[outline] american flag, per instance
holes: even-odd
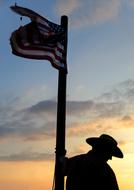
[[[65,56],[66,52],[66,33],[64,28],[60,25],[53,23],[49,21],[32,10],[14,5],[16,6],[11,6],[11,9],[22,16],[26,16],[30,18],[31,22],[30,23],[20,27],[11,34],[10,41],[12,49],[12,53],[18,56],[26,58],[34,59],[49,60],[54,67],[58,69],[66,69],[66,60]]]

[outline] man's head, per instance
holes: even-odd
[[[123,154],[119,147],[117,145],[117,141],[112,137],[106,134],[103,134],[99,137],[95,137],[87,138],[86,141],[88,144],[92,146],[94,150],[95,150],[101,154],[102,154],[105,160],[112,159],[112,155],[113,156],[120,158],[123,158]]]

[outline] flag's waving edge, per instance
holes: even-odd
[[[13,11],[21,15],[22,16],[26,16],[30,18],[31,22],[30,23],[20,27],[20,28],[11,33],[10,41],[12,49],[12,53],[18,56],[26,58],[35,59],[49,60],[54,67],[58,69],[68,70],[67,69],[66,60],[65,56],[66,52],[66,47],[65,43],[68,43],[65,41],[66,37],[66,33],[64,28],[60,25],[58,25],[49,21],[30,9],[24,8],[16,5],[10,7]]]
[[[11,10],[18,14],[22,16],[26,16],[30,18],[32,21],[36,21],[40,19],[40,20],[44,21],[48,20],[46,19],[37,13],[32,10],[31,10],[27,8],[21,7],[16,5],[14,6],[10,6]]]

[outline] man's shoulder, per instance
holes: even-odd
[[[108,163],[105,163],[104,167],[105,165],[105,170],[112,175],[116,175],[115,174],[113,170],[109,164]]]
[[[71,160],[74,161],[72,160],[77,161],[82,160],[86,158],[87,156],[87,154],[85,152],[84,154],[80,154],[69,158],[69,160]]]

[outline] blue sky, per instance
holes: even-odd
[[[20,16],[11,11],[9,7],[16,2],[19,6],[26,7],[35,11],[53,22],[59,24],[62,15],[65,14],[69,17],[68,40],[68,57],[67,96],[67,133],[66,144],[69,155],[86,151],[84,139],[89,136],[98,135],[101,133],[108,133],[116,137],[119,141],[125,153],[129,159],[134,157],[134,153],[132,150],[134,143],[134,123],[134,63],[134,0],[86,0],[82,1],[78,0],[45,0],[19,0],[15,1],[1,0],[0,3],[1,24],[0,47],[0,161],[51,160],[54,155],[55,142],[56,110],[58,71],[47,61],[30,60],[18,57],[12,54],[9,40],[11,33],[21,25],[31,21],[26,18],[20,21]],[[128,174],[133,177],[133,170]],[[130,166],[126,164],[126,170]],[[132,190],[134,185],[128,189]],[[123,179],[121,172],[120,179]]]
[[[133,8],[130,0],[130,4],[124,1],[112,1],[112,3],[102,3],[103,7],[100,6],[101,3],[95,3],[86,1],[84,6],[79,7],[81,14],[76,17],[78,11],[75,7],[72,15],[66,7],[73,5],[77,7],[79,3],[76,1],[71,1],[64,4],[65,1],[52,3],[46,0],[46,3],[34,1],[34,5],[31,1],[26,2],[24,1],[17,1],[18,5],[28,7],[36,11],[56,23],[60,23],[60,16],[67,12],[69,17],[69,34],[68,53],[69,81],[68,85],[72,95],[74,89],[80,86],[84,87],[86,91],[83,98],[87,99],[99,92],[104,87],[111,84],[117,83],[129,78],[133,77],[133,68],[132,64],[133,58],[133,40],[132,42],[133,34]],[[56,77],[57,71],[54,70],[47,61],[38,61],[28,60],[16,57],[11,54],[10,44],[9,43],[10,33],[22,24],[25,24],[25,17],[21,23],[18,15],[13,13],[8,7],[14,3],[6,1],[6,4],[3,0],[1,4],[2,12],[2,16],[7,18],[2,31],[3,35],[1,37],[2,44],[1,49],[1,56],[4,62],[1,66],[1,75],[3,83],[2,87],[2,92],[7,91],[21,92],[23,88],[25,89],[37,84],[51,86],[51,85],[55,86],[51,81],[55,81],[54,77]],[[111,13],[106,13],[100,18],[96,16],[95,21],[94,18],[95,12],[91,11],[92,16],[84,11],[86,3],[92,5],[96,11],[100,9],[100,11],[106,10],[107,6],[112,9]],[[81,20],[78,20],[79,25],[73,29],[71,25],[80,17]],[[85,22],[86,14],[90,17],[89,21]],[[80,26],[82,22],[84,26]],[[83,77],[83,72],[86,75]],[[50,78],[50,73],[52,73]],[[63,9],[61,9],[63,5]]]
[[[134,8],[133,1],[123,1],[119,0],[105,1],[106,0],[98,1],[89,1],[81,2],[76,0],[68,1],[55,1],[33,1],[17,1],[17,5],[27,7],[39,13],[48,19],[56,23],[60,23],[60,17],[65,13],[69,18],[68,49],[68,69],[69,71],[67,81],[67,101],[77,101],[78,105],[80,101],[96,101],[97,99],[101,101],[100,97],[102,97],[107,93],[112,94],[117,88],[118,94],[117,96],[121,96],[122,90],[119,85],[124,83],[124,88],[130,88],[125,86],[133,82],[133,78],[134,68],[133,64],[134,56],[133,52],[134,46],[133,38],[134,28],[133,24]],[[1,1],[1,21],[4,22],[1,32],[1,40],[0,55],[1,59],[0,68],[1,84],[0,82],[1,109],[2,115],[7,108],[7,114],[15,114],[13,110],[19,110],[21,113],[23,108],[27,110],[31,106],[41,105],[41,102],[46,101],[56,101],[57,95],[57,85],[58,71],[52,67],[50,63],[46,60],[40,61],[26,59],[15,56],[12,54],[9,40],[11,33],[20,26],[30,21],[25,17],[21,22],[19,15],[17,15],[8,8],[16,2],[10,1]],[[0,122],[6,124],[6,116]],[[15,123],[16,119],[11,118]],[[127,89],[125,89],[127,94]]]

